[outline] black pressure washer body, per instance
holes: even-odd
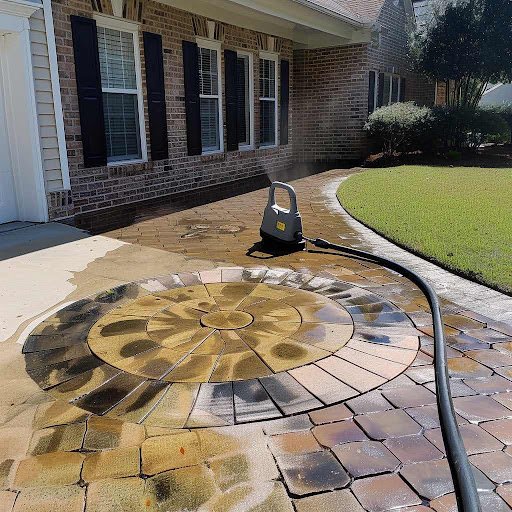
[[[269,191],[268,203],[265,208],[262,222],[260,230],[260,234],[264,243],[283,246],[299,250],[305,248],[305,241],[302,234],[302,220],[298,209],[296,193],[294,189],[291,185],[276,181],[271,184]],[[277,204],[275,194],[277,188],[287,191],[289,198],[289,208],[285,208]]]

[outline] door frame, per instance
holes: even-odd
[[[48,221],[48,208],[45,190],[44,175],[39,133],[30,41],[29,17],[37,10],[42,8],[42,4],[21,0],[0,0],[0,34],[4,39],[4,51],[0,57],[0,65],[2,69],[3,86],[5,98],[6,121],[11,155],[11,165],[16,193],[18,212],[18,220],[44,222]]]

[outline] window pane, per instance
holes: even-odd
[[[384,78],[383,99],[383,105],[388,105],[390,101],[390,90],[391,84],[390,75],[385,75]]]
[[[238,140],[239,144],[244,145],[250,144],[250,111],[249,78],[249,56],[243,56],[237,58],[237,68],[238,74],[237,78],[238,96]]]
[[[107,160],[110,162],[134,159],[139,159],[142,157],[141,153],[138,115],[137,96],[132,94],[103,93],[104,114],[107,149]]]
[[[200,94],[207,95],[218,95],[218,80],[217,57],[217,50],[199,47],[199,70],[200,90]]]
[[[391,99],[391,103],[395,103],[398,102],[399,81],[399,80],[398,76],[397,78],[395,75],[392,79],[392,88]]]
[[[112,88],[133,89],[137,88],[136,80],[133,38],[132,34],[102,27],[98,27],[98,42],[101,78],[103,88]]]
[[[266,59],[260,59],[260,97],[275,98],[275,61]]]
[[[218,98],[200,98],[201,135],[202,139],[202,148],[203,152],[216,150],[220,149],[219,137]]]
[[[275,101],[271,100],[260,100],[260,145],[273,145],[276,143],[275,138]]]

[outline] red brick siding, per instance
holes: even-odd
[[[195,189],[273,171],[285,170],[292,165],[293,117],[293,99],[290,103],[290,121],[289,144],[281,147],[231,152],[208,156],[188,157],[186,148],[185,111],[181,40],[194,40],[191,14],[156,2],[148,1],[141,30],[159,33],[163,39],[167,113],[169,145],[169,160],[111,167],[84,168],[73,57],[70,15],[92,16],[91,2],[84,0],[63,0],[53,2],[53,8],[66,136],[74,210],[76,214]],[[259,132],[259,72],[257,38],[255,32],[237,27],[226,25],[223,49],[242,49],[254,52],[255,139],[257,144]],[[290,60],[291,75],[293,68],[292,41],[285,41],[279,57]],[[142,35],[140,41],[144,104],[147,113]],[[150,138],[147,132],[148,156],[150,153]],[[146,133],[148,128],[146,115]]]

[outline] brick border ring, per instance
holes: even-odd
[[[193,273],[179,273],[127,284],[78,301],[62,309],[36,327],[23,346],[27,372],[36,383],[54,397],[97,415],[104,415],[124,421],[169,428],[188,428],[220,426],[271,419],[306,412],[349,399],[378,387],[402,373],[415,359],[419,346],[417,332],[408,316],[392,303],[365,289],[346,282],[283,269],[232,267]]]

